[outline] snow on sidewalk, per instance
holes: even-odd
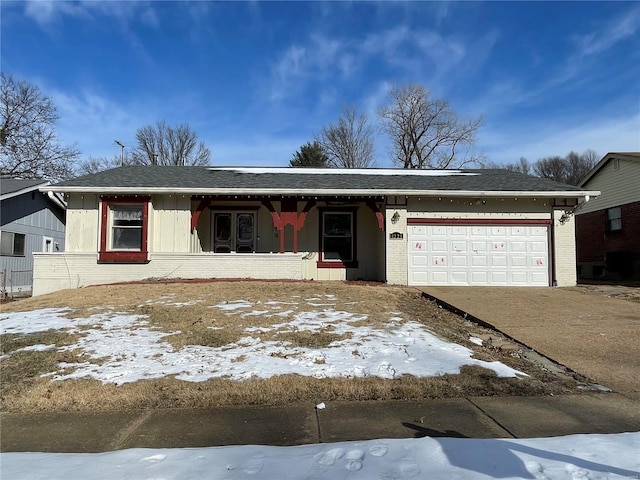
[[[265,479],[269,480],[306,479],[328,480],[417,479],[473,480],[488,479],[537,479],[556,480],[575,479],[592,480],[601,479],[640,478],[640,432],[610,435],[579,435],[539,439],[478,439],[432,438],[364,441],[285,447],[259,446],[239,446],[173,449],[133,449],[95,454],[55,453],[0,453],[2,478],[17,480],[38,480],[165,479]]]

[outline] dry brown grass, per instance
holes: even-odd
[[[59,370],[58,363],[87,361],[80,351],[15,352],[0,362],[0,393],[3,411],[23,412],[75,410],[80,411],[101,411],[146,408],[182,407],[207,407],[221,405],[271,405],[338,400],[398,399],[409,400],[477,395],[530,395],[575,392],[575,382],[554,376],[527,361],[469,343],[469,333],[478,333],[481,329],[423,299],[416,290],[400,287],[346,284],[338,282],[245,282],[142,284],[89,287],[78,290],[61,292],[2,305],[2,311],[26,311],[42,308],[71,307],[74,317],[87,316],[108,309],[147,316],[152,327],[173,334],[163,338],[177,348],[188,345],[224,346],[246,335],[245,328],[250,326],[272,329],[259,334],[261,339],[289,342],[294,346],[322,349],[332,342],[348,337],[335,333],[331,328],[313,332],[290,329],[273,329],[273,325],[285,323],[292,314],[284,315],[290,308],[298,314],[306,311],[331,308],[369,316],[360,323],[382,327],[393,312],[404,319],[420,322],[441,337],[474,349],[476,358],[501,361],[530,375],[527,379],[498,378],[493,372],[479,367],[463,367],[461,374],[429,378],[404,377],[393,381],[375,377],[321,379],[291,375],[241,381],[218,379],[195,383],[169,378],[144,381],[118,386],[93,380],[52,381],[41,374]],[[3,353],[11,352],[29,345],[41,344],[72,345],[81,333],[69,334],[61,330],[28,335],[0,335]],[[269,314],[259,315],[226,314],[214,305],[237,300],[250,300],[256,310],[268,310]],[[308,305],[304,299],[319,298],[314,303],[327,306]],[[286,302],[274,306],[271,301]],[[189,303],[179,307],[170,304]],[[240,355],[235,361],[244,361]]]

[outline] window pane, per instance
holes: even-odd
[[[141,226],[142,218],[142,206],[138,205],[118,205],[116,206],[112,206],[114,224],[117,222],[138,222]]]
[[[351,235],[351,214],[347,213],[324,213],[324,235],[346,237]]]
[[[330,261],[341,261],[345,262],[352,261],[352,243],[350,237],[324,237],[323,254],[323,259]]]
[[[13,254],[16,255],[24,255],[25,253],[25,235],[23,234],[16,234],[18,233],[14,234],[14,241]]]
[[[346,262],[353,261],[352,222],[353,217],[351,213],[332,213],[328,212],[323,214],[323,246],[322,244],[323,259],[327,261],[339,261]]]
[[[231,237],[231,215],[226,213],[216,213],[214,221],[215,225],[215,237],[216,241],[228,242]]]
[[[4,232],[0,232],[0,255],[13,255],[13,233],[2,231]]]
[[[130,249],[141,250],[142,244],[142,228],[131,228],[113,227],[113,249]]]
[[[610,220],[617,219],[621,218],[621,209],[618,207],[610,209],[607,211],[608,219]]]
[[[237,240],[243,242],[249,242],[253,240],[253,214],[238,214],[237,219]]]
[[[622,228],[622,224],[621,219],[615,219],[610,221],[610,230],[612,231],[621,230]]]

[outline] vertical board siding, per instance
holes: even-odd
[[[25,249],[24,256],[0,256],[0,271],[6,272],[6,285],[9,292],[31,292],[34,265],[33,253],[43,252],[45,237],[52,238],[53,248],[57,243],[58,251],[64,251],[65,245],[65,237],[64,212],[50,201],[47,196],[39,192],[29,192],[3,201],[0,209],[2,218],[0,230],[25,235]]]

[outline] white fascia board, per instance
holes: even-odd
[[[416,190],[356,189],[349,190],[341,189],[242,189],[222,188],[218,189],[192,188],[188,189],[156,188],[98,188],[76,187],[49,187],[50,191],[65,193],[86,193],[108,195],[146,195],[155,194],[200,195],[233,195],[242,196],[246,195],[257,196],[303,196],[376,196],[439,197],[523,197],[549,198],[562,197],[569,198],[574,197],[578,198],[588,196],[593,197],[601,195],[599,191],[477,191],[455,190]]]
[[[4,194],[0,195],[0,200],[4,200],[31,192],[36,190],[40,190],[44,185],[47,185],[47,183],[42,183],[44,184],[40,184],[36,185],[13,192],[6,194]]]

